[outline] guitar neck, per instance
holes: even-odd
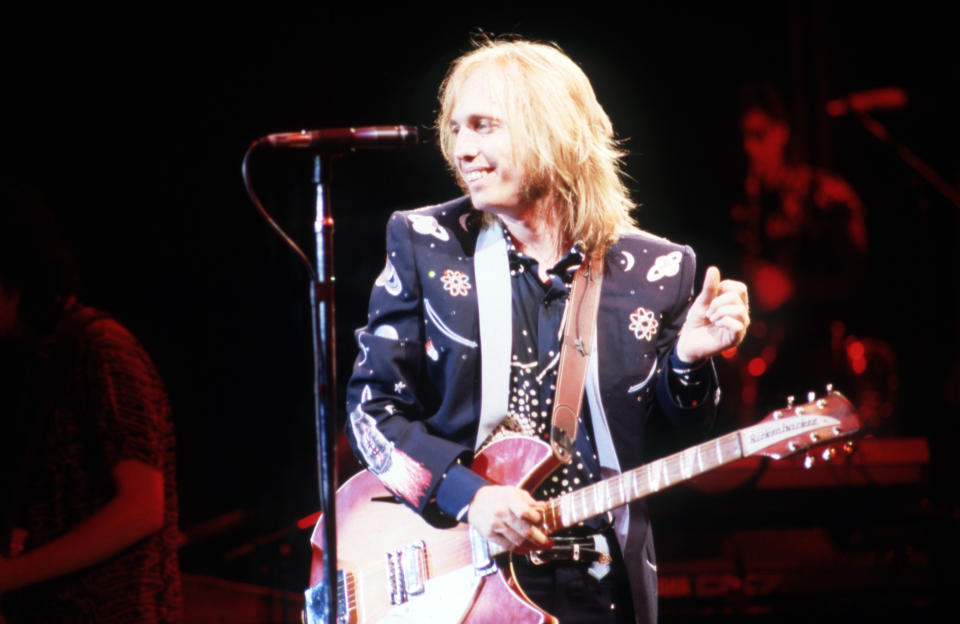
[[[546,515],[546,527],[551,533],[571,526],[692,478],[723,465],[744,458],[741,434],[752,428],[748,427],[697,445],[618,475],[549,500]]]

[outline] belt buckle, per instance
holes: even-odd
[[[601,533],[593,534],[594,547],[598,554],[596,561],[592,562],[587,572],[599,581],[603,579],[610,571],[612,562],[612,557],[610,553],[610,546],[605,534]]]
[[[526,556],[531,565],[539,566],[559,560],[567,560],[577,563],[585,563],[589,562],[588,573],[600,580],[609,573],[612,560],[608,540],[602,532],[582,537],[560,537],[554,538],[554,547],[542,550],[529,552]]]

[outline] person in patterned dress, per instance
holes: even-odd
[[[610,123],[582,70],[555,46],[523,41],[487,41],[455,61],[441,88],[438,124],[441,148],[466,196],[440,205],[392,214],[387,225],[387,264],[372,288],[367,325],[356,332],[360,350],[348,387],[348,434],[358,458],[400,499],[433,523],[467,522],[482,536],[516,553],[535,551],[545,565],[518,563],[516,573],[527,596],[562,622],[653,622],[656,618],[656,564],[646,507],[641,500],[583,523],[568,537],[590,541],[592,554],[575,561],[552,552],[553,540],[541,530],[545,500],[641,464],[648,420],[659,419],[703,433],[712,421],[719,393],[710,357],[741,342],[749,322],[746,287],[708,268],[702,291],[694,297],[694,251],[637,229],[628,215],[633,206],[620,176],[620,153]],[[475,450],[493,436],[518,434],[547,440],[560,348],[560,330],[572,277],[584,260],[602,256],[605,265],[594,350],[591,356],[573,461],[551,474],[533,493],[488,481],[468,469]]]

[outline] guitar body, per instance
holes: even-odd
[[[418,515],[395,499],[372,473],[365,471],[354,476],[339,488],[336,500],[337,510],[338,570],[344,575],[346,612],[342,621],[352,624],[373,624],[379,622],[414,622],[482,624],[513,622],[520,624],[549,624],[557,621],[525,598],[507,569],[493,570],[482,577],[475,573],[469,528],[465,523],[446,529],[433,528]],[[533,490],[557,465],[549,446],[543,442],[523,437],[509,437],[494,442],[476,455],[471,469],[492,482]],[[397,600],[396,581],[390,577],[387,555],[421,542],[416,557],[423,555],[426,580],[423,593]],[[313,554],[310,583],[312,588],[323,580],[322,516],[312,535]]]

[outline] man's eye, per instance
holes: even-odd
[[[481,119],[476,122],[476,132],[489,132],[494,128],[494,124],[492,120],[488,119]]]
[[[450,128],[450,132],[454,135],[456,135],[459,133],[460,127],[458,124],[451,124]]]

